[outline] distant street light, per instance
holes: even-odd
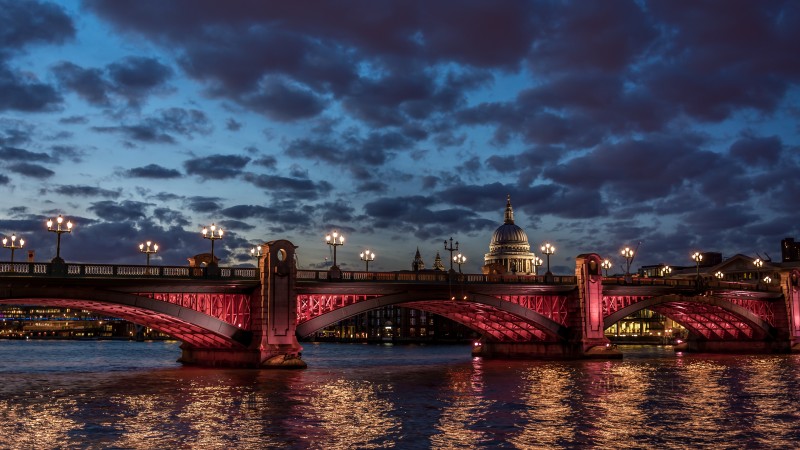
[[[664,266],[661,270],[661,276],[665,278],[669,276],[672,271],[672,268],[669,266]]]
[[[724,277],[724,273],[720,271],[717,271],[714,276],[720,280],[722,280]]]
[[[375,259],[375,254],[369,250],[368,249],[361,253],[360,254],[360,259],[365,262],[366,266],[364,271],[369,272],[369,263]]]
[[[458,265],[459,273],[462,273],[461,267],[466,261],[467,260],[466,256],[465,256],[460,253],[459,254],[453,257],[453,262],[454,262]]]
[[[550,256],[555,253],[555,247],[548,242],[545,242],[541,247],[541,249],[542,253],[546,255],[547,266],[547,270],[546,275],[552,275],[551,271],[550,270]]]
[[[13,264],[14,260],[14,254],[15,250],[23,248],[25,242],[24,239],[20,239],[18,245],[16,244],[17,238],[13,233],[10,239],[10,244],[8,244],[10,238],[4,237],[2,241],[3,247],[11,250],[11,258],[10,262]],[[13,272],[13,266],[12,264],[11,269]]]
[[[698,279],[700,277],[699,270],[699,264],[701,260],[702,262],[703,256],[702,254],[698,252],[694,252],[691,257],[696,263],[696,275]]]
[[[146,244],[142,243],[139,244],[139,251],[146,254],[146,264],[149,268],[150,262],[150,255],[156,253],[157,253],[159,247],[158,244],[153,244],[152,241],[146,241]]]
[[[767,276],[766,275],[763,279],[764,283],[769,284],[770,284],[772,280],[771,277]]]
[[[534,257],[533,262],[534,268],[534,272],[535,276],[538,276],[538,268],[542,266],[540,265],[543,265],[543,261],[542,259],[538,257]]]
[[[68,220],[65,226],[67,228],[61,228],[64,220],[60,214],[55,221],[55,228],[53,228],[54,224],[53,220],[49,218],[46,223],[49,231],[57,234],[57,253],[55,258],[50,262],[55,263],[59,263],[63,264],[64,260],[60,256],[60,250],[61,234],[66,233],[71,233],[73,226],[73,224]]]
[[[455,246],[453,246],[453,239],[452,236],[449,240],[450,245],[448,248],[448,242],[446,239],[444,242],[444,248],[445,250],[450,252],[450,271],[454,270],[453,269],[453,252],[459,250],[459,245],[458,241],[455,242]]]
[[[621,255],[626,259],[626,264],[625,279],[629,281],[631,277],[630,271],[630,267],[632,260],[634,256],[634,250],[630,249],[629,247],[625,247],[625,248],[621,250]]]
[[[202,234],[203,238],[211,240],[211,259],[208,265],[211,266],[216,266],[217,264],[215,260],[214,251],[214,244],[215,240],[223,239],[223,231],[221,228],[217,228],[214,223],[209,227],[204,227],[202,230]]]
[[[339,234],[337,231],[334,231],[330,234],[325,236],[325,240],[327,244],[333,248],[333,265],[331,269],[338,268],[337,264],[336,249],[339,246],[344,245],[344,236]]]
[[[612,267],[612,263],[609,259],[605,259],[601,264],[601,266],[604,270],[605,268],[605,276],[608,277],[608,270]]]
[[[261,247],[259,246],[255,246],[250,250],[251,255],[257,259],[259,259],[261,256]]]

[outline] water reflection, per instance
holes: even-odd
[[[50,359],[37,360],[26,346],[0,342],[0,361],[23,361],[22,365],[0,367],[0,448],[342,448],[630,448],[795,447],[800,435],[800,357],[787,355],[743,356],[674,355],[670,349],[628,351],[622,361],[534,362],[471,359],[468,348],[450,347],[415,348],[329,345],[308,347],[305,357],[311,367],[304,371],[246,371],[191,369],[174,365],[176,346],[136,347],[137,343],[93,346],[91,342],[40,345],[35,348]],[[70,361],[58,362],[59,353],[70,355]]]
[[[437,399],[437,403],[441,405],[440,417],[435,426],[437,433],[431,436],[431,443],[434,447],[443,448],[449,446],[466,448],[490,440],[480,423],[489,411],[495,411],[491,401],[484,398],[483,359],[473,357],[471,365],[458,367],[448,371],[445,376],[446,381],[445,385]]]
[[[539,363],[522,370],[520,377],[521,381],[518,393],[519,399],[525,407],[516,412],[521,428],[521,432],[508,440],[517,447],[522,448],[532,445],[551,448],[572,444],[577,441],[575,421],[569,417],[575,413],[572,401],[577,390],[575,385],[574,368],[564,364],[554,363]]]

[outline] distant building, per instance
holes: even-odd
[[[524,230],[515,224],[512,205],[509,194],[504,214],[504,223],[495,230],[489,245],[489,252],[485,254],[483,272],[487,274],[500,273],[534,274],[536,269],[534,262],[535,255],[531,252],[528,237]]]
[[[793,238],[786,238],[781,241],[782,262],[795,262],[800,261],[800,243],[796,243]]]

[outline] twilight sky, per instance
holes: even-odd
[[[62,237],[62,256],[69,262],[145,263],[137,244],[150,238],[162,247],[153,263],[185,266],[187,257],[211,250],[199,231],[214,221],[229,233],[214,249],[224,265],[249,264],[252,244],[284,238],[297,244],[300,268],[322,267],[330,252],[323,235],[338,228],[348,239],[336,252],[343,270],[363,270],[358,254],[367,247],[377,254],[370,270],[409,270],[417,246],[429,268],[451,235],[468,259],[464,271],[479,272],[493,232],[502,222],[506,195],[511,195],[517,225],[525,229],[535,252],[545,240],[557,246],[551,261],[554,273],[572,274],[576,254],[596,252],[620,265],[619,249],[642,242],[634,264],[690,265],[693,250],[780,257],[780,239],[800,236],[800,3],[795,1],[380,1],[77,1],[0,0],[0,235],[21,235],[40,262],[54,257],[56,234],[47,232],[44,221],[61,213],[77,224],[74,233]]]

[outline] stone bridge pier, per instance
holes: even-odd
[[[800,270],[794,269],[785,274],[782,274],[785,281],[782,286],[784,297],[786,300],[786,306],[788,314],[790,350],[794,353],[800,353]]]
[[[305,368],[306,364],[301,358],[302,349],[296,337],[297,296],[295,290],[297,271],[295,263],[295,246],[287,240],[278,240],[262,244],[262,256],[259,260],[260,287],[251,295],[250,327],[251,337],[249,344],[240,348],[199,348],[183,344],[182,355],[179,361],[186,364],[227,367],[272,368]]]

